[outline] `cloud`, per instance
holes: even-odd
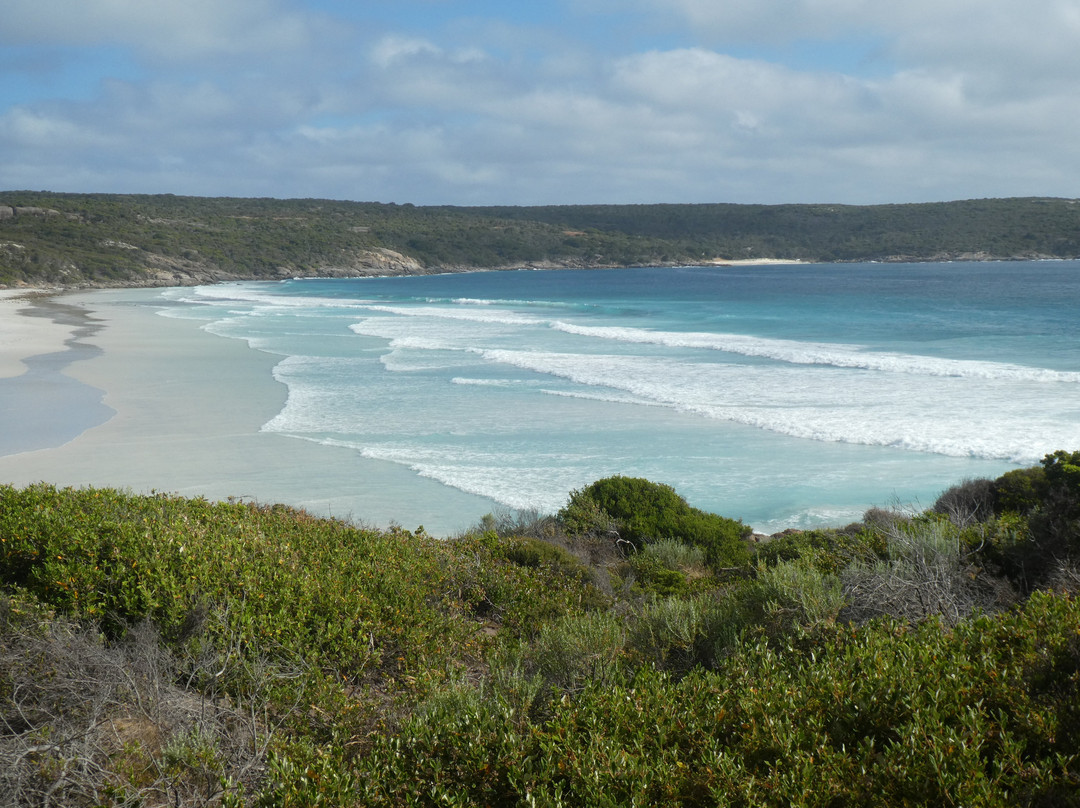
[[[7,45],[29,45],[40,44],[78,46],[123,45],[138,51],[146,59],[191,62],[210,57],[233,58],[286,53],[309,48],[317,37],[329,31],[319,16],[297,13],[275,0],[63,0],[4,0],[4,24],[0,28],[0,43]]]
[[[376,43],[370,52],[370,60],[382,69],[387,69],[404,60],[413,60],[420,56],[428,56],[439,57],[443,55],[443,50],[428,40],[416,37],[407,37],[391,35]]]
[[[918,66],[929,69],[977,70],[999,76],[1051,71],[1070,81],[1080,66],[1080,6],[1071,0],[1028,0],[1022,4],[1013,0],[907,0],[901,3],[884,3],[877,0],[764,0],[724,2],[702,0],[639,0],[639,5],[649,8],[656,17],[679,21],[690,28],[703,44],[718,46],[788,43],[809,40],[846,44],[861,38],[904,67]]]
[[[797,201],[879,202],[1009,195],[1074,195],[1080,160],[1073,133],[1080,124],[1077,37],[1080,15],[1074,3],[1034,0],[1021,14],[1006,0],[873,3],[856,0],[761,0],[755,3],[694,0],[585,0],[563,29],[504,19],[453,19],[444,25],[363,19],[364,4],[350,7],[351,18],[332,20],[294,0],[141,0],[6,0],[0,42],[26,56],[55,48],[95,66],[95,77],[79,94],[0,105],[0,173],[9,187],[221,195],[317,196],[422,203],[510,203],[704,201],[774,202]],[[811,37],[872,43],[886,55],[873,73],[784,58],[785,46]],[[605,14],[619,13],[623,31],[630,10],[646,8],[656,16],[636,19],[637,31],[669,25],[644,48],[609,37]],[[111,73],[106,55],[117,49],[134,55],[140,69]]]

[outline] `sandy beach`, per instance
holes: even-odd
[[[0,445],[0,482],[22,485],[43,481],[64,486],[113,486],[142,493],[158,491],[218,499],[236,498],[263,503],[279,502],[380,527],[394,523],[412,529],[420,525],[435,535],[450,535],[468,526],[494,507],[491,501],[449,489],[396,464],[366,459],[353,451],[259,431],[281,409],[288,392],[271,373],[280,357],[254,350],[242,341],[213,336],[200,329],[200,322],[158,315],[158,290],[129,289],[66,294],[50,298],[48,304],[88,313],[95,327],[93,334],[79,338],[86,352],[71,354],[63,350],[78,329],[59,310],[27,312],[27,302],[8,295],[0,302],[0,364],[8,378],[0,378],[0,391],[8,417]],[[11,453],[11,416],[38,411],[41,385],[27,385],[26,359],[43,354],[57,361],[58,369],[40,369],[54,382],[69,379],[75,387],[64,392],[65,408],[45,418],[53,433],[34,435],[35,446]],[[101,400],[90,424],[86,422],[87,401]]]
[[[0,379],[24,374],[28,367],[21,361],[27,357],[65,350],[64,341],[71,337],[73,328],[56,322],[48,318],[25,316],[26,311],[33,308],[35,299],[47,294],[45,290],[0,289]]]
[[[799,259],[783,259],[761,258],[739,259],[714,258],[702,261],[702,266],[741,267],[797,265],[807,263]]]

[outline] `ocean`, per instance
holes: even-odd
[[[960,481],[1036,464],[1049,451],[1080,448],[1080,262],[1072,262],[796,265],[486,272],[411,277],[244,282],[163,291],[156,304],[165,316],[201,320],[206,331],[280,357],[273,372],[289,388],[286,404],[261,430],[393,463],[446,486],[485,498],[497,509],[559,510],[572,490],[617,473],[670,484],[694,506],[742,520],[761,532],[855,522],[871,506],[927,509],[945,488]],[[448,515],[465,525],[479,520],[478,514]]]

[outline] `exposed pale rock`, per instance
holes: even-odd
[[[351,253],[343,252],[339,260],[332,265],[325,265],[306,272],[297,272],[291,269],[283,268],[279,273],[285,276],[356,277],[423,274],[425,267],[417,260],[396,251],[385,248],[374,248]]]

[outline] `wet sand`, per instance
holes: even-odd
[[[35,302],[48,292],[16,289],[0,290],[0,379],[21,375],[27,371],[23,358],[65,350],[64,342],[72,335],[73,327],[53,322],[50,318],[36,318],[27,314],[35,308]]]

